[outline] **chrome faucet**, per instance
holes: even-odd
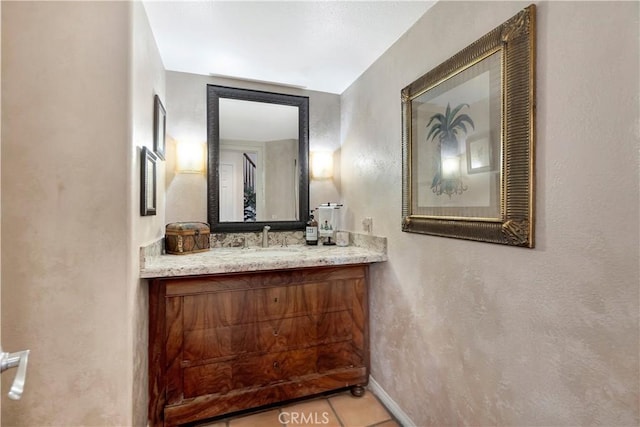
[[[268,225],[265,225],[262,232],[262,246],[263,248],[267,248],[269,247],[268,236],[268,231],[272,228]]]

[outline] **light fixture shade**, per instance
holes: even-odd
[[[178,142],[176,145],[176,173],[204,173],[204,158],[205,160],[204,144],[200,143],[184,142]]]
[[[317,179],[328,179],[333,177],[333,152],[325,151],[316,151],[311,153],[311,172],[312,178]]]

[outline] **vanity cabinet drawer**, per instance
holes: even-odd
[[[250,353],[270,353],[296,349],[326,343],[351,339],[353,324],[351,311],[343,311],[272,320],[232,326],[193,330],[185,330],[183,338],[183,361],[188,363]]]
[[[303,287],[275,287],[264,289],[220,292],[214,291],[197,295],[184,296],[184,328],[194,330],[256,322],[262,320],[276,319],[314,313],[312,306],[314,285],[307,285]]]
[[[240,389],[249,387],[264,386],[275,383],[286,381],[295,377],[301,377],[312,374],[316,372],[316,348],[311,348],[284,352],[274,353],[253,357],[240,359],[235,362],[232,370],[233,372],[232,384],[234,389]]]
[[[300,377],[311,374],[317,371],[316,362],[316,348],[273,353],[264,355],[237,359],[232,362],[215,363],[186,368],[184,372],[184,398],[191,398],[202,395],[213,394],[223,394],[233,389],[254,388],[281,382],[293,377]]]
[[[270,287],[262,289],[250,291],[247,296],[250,301],[255,302],[255,310],[247,309],[242,318],[247,321],[253,321],[275,319],[306,315],[310,315],[316,312],[315,301],[315,297],[317,290],[317,284],[306,284],[308,285],[294,286]]]
[[[223,327],[185,331],[184,336],[184,344],[183,361],[190,362],[217,358],[248,353],[262,353],[282,351],[301,347],[315,342],[317,334],[316,319],[314,315],[273,320]]]
[[[315,314],[330,311],[347,310],[353,294],[352,286],[341,281],[312,283],[296,286],[267,287],[262,289],[223,291],[212,290],[198,294],[184,296],[184,327],[188,330],[193,330],[255,322],[263,320],[277,319]]]
[[[304,316],[298,317],[274,320],[239,326],[234,328],[233,341],[234,354],[265,352],[270,353],[300,348],[315,342],[317,334],[316,329],[316,321],[314,316]]]
[[[270,272],[263,272],[155,280],[150,284],[150,396],[149,413],[151,425],[178,425],[344,387],[367,385],[369,369],[367,281],[368,266],[349,266]]]

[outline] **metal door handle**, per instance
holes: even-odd
[[[26,371],[30,350],[26,350],[13,353],[3,352],[0,348],[0,372],[3,372],[11,368],[18,367],[18,369],[14,381],[8,394],[9,399],[19,400],[21,397],[24,390],[24,386],[26,378]]]

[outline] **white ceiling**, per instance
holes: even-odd
[[[216,75],[295,86],[311,90],[340,94],[354,81],[433,5],[435,1],[216,1],[212,0],[194,1],[157,1],[145,0],[144,5],[166,70],[186,72],[204,75]]]
[[[223,98],[219,98],[219,106],[220,140],[266,141],[276,141],[290,139],[297,140],[299,135],[298,120],[298,106],[292,106]]]

